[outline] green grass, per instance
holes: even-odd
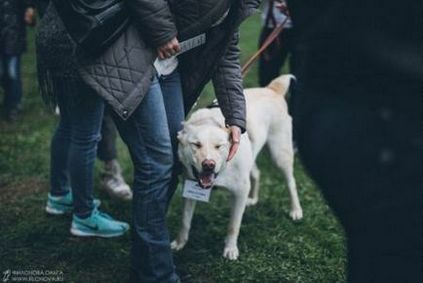
[[[298,160],[295,172],[305,217],[303,221],[294,224],[288,217],[289,199],[287,189],[281,175],[273,166],[266,151],[259,158],[258,163],[262,172],[260,201],[257,206],[246,210],[239,239],[240,259],[234,263],[221,258],[229,213],[229,196],[224,190],[213,191],[211,204],[199,204],[194,217],[190,240],[185,249],[174,255],[177,266],[190,272],[198,282],[345,282],[345,251],[343,235],[339,225],[314,185],[304,172]],[[37,90],[33,44],[31,44],[29,51],[24,58],[23,71],[25,89],[24,110],[19,122],[12,126],[0,121],[0,272],[9,269],[15,270],[42,269],[64,271],[65,282],[126,282],[128,278],[130,239],[128,235],[118,239],[77,239],[69,235],[70,217],[48,217],[43,210],[49,186],[48,180],[50,139],[57,120],[43,104]],[[255,16],[243,24],[241,32],[242,62],[256,50],[258,33],[260,28],[259,17]],[[97,185],[94,193],[103,201],[102,209],[121,219],[130,221],[131,205],[117,202],[109,198]],[[177,191],[168,214],[171,236],[175,235],[179,225],[181,212],[181,192]],[[128,154],[123,144],[119,142],[120,159],[127,179],[131,181],[132,169]],[[256,86],[256,67],[254,67],[244,81],[246,87]],[[207,87],[201,106],[212,99],[212,89]],[[33,42],[33,31],[29,37]]]

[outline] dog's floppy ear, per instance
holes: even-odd
[[[187,131],[190,126],[191,125],[187,122],[184,121],[182,122],[181,123],[183,127],[182,130],[178,131],[177,136],[178,141],[182,144],[185,145],[187,144]]]
[[[177,133],[177,138],[179,142],[180,143],[185,145],[186,143],[186,133],[185,129],[183,129]]]

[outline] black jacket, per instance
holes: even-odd
[[[303,83],[311,86],[329,89],[335,80],[338,85],[355,85],[359,81],[375,87],[385,86],[388,91],[393,89],[393,81],[402,81],[406,86],[414,85],[420,89],[423,81],[423,33],[421,28],[423,24],[423,6],[421,1],[410,0],[400,1],[389,0],[385,1],[362,0],[358,1],[334,0],[317,1],[295,0],[289,0],[288,3],[299,42],[305,48],[301,58],[304,67],[301,73],[301,79]],[[375,94],[387,95],[383,92],[375,91]],[[345,90],[343,86],[339,90]],[[355,97],[360,93],[354,93]]]
[[[108,102],[121,118],[127,119],[140,103],[148,90],[150,81],[155,72],[153,65],[155,58],[155,47],[167,42],[177,34],[175,23],[166,1],[128,0],[133,16],[133,24],[102,56],[94,61],[88,60],[81,62],[80,72],[84,80],[91,86]],[[215,90],[227,124],[238,126],[245,130],[245,100],[243,94],[239,60],[238,37],[237,29],[241,22],[255,11],[259,4],[259,0],[233,0],[229,14],[221,25],[206,30],[207,43],[179,57],[186,108],[187,112],[194,103],[207,82],[213,79]],[[204,20],[211,21],[222,16],[205,10],[205,14],[192,14],[192,22]],[[192,30],[192,36],[197,32],[204,32],[200,26]],[[176,23],[180,23],[179,16],[188,16],[175,13]],[[196,0],[199,6],[204,5],[204,1]],[[182,5],[183,1],[174,1]],[[223,3],[228,1],[214,1]],[[183,27],[178,26],[178,30]]]
[[[0,53],[7,55],[19,55],[23,53],[26,49],[26,26],[24,20],[24,15],[27,8],[31,6],[31,1],[27,0],[0,0]]]

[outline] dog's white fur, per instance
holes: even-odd
[[[232,161],[226,162],[230,146],[229,133],[224,124],[224,118],[219,108],[201,109],[195,112],[188,121],[184,123],[184,129],[178,134],[179,144],[179,158],[185,167],[187,178],[195,179],[194,170],[201,173],[203,160],[213,160],[216,165],[214,172],[218,173],[213,185],[227,188],[233,195],[233,204],[223,256],[231,260],[236,260],[239,255],[237,241],[243,214],[246,206],[258,203],[260,171],[254,161],[265,144],[267,144],[272,158],[275,164],[282,172],[287,182],[291,199],[290,217],[294,220],[302,219],[303,214],[298,195],[293,172],[294,155],[292,139],[292,120],[287,110],[287,105],[284,97],[289,87],[292,75],[283,75],[274,80],[266,88],[253,88],[245,90],[247,109],[247,133],[242,135],[239,149]],[[179,250],[183,248],[188,240],[188,236],[195,207],[195,201],[185,198],[181,227],[177,237],[171,244],[172,249]]]

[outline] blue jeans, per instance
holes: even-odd
[[[170,135],[174,160],[172,176],[168,192],[168,201],[169,203],[178,185],[178,177],[182,171],[182,165],[179,160],[177,152],[178,143],[177,136],[178,131],[182,130],[182,123],[185,118],[184,104],[179,73],[175,72],[167,76],[163,76],[158,79],[161,87],[166,112]]]
[[[21,101],[22,95],[21,69],[21,59],[19,55],[12,56],[4,55],[0,55],[0,78],[2,82],[3,87],[5,91],[4,102],[4,107],[6,111],[9,111],[17,109]]]
[[[180,129],[184,114],[179,72],[175,72],[168,76],[159,78],[153,77],[149,91],[139,106],[129,119],[125,121],[119,119],[115,119],[117,127],[123,140],[128,146],[134,166],[133,201],[133,226],[132,269],[131,278],[133,282],[177,282],[178,278],[176,274],[170,247],[170,240],[166,220],[166,214],[169,197],[173,190],[172,186],[175,182],[175,176],[174,172],[176,145],[176,133]]]
[[[132,270],[131,277],[134,282],[177,282],[178,278],[175,272],[166,220],[166,214],[169,198],[173,194],[177,181],[175,172],[176,148],[177,143],[176,134],[182,127],[181,123],[184,118],[183,101],[179,73],[174,71],[171,75],[159,78],[154,77],[149,90],[141,103],[129,119],[125,121],[113,114],[116,125],[122,138],[128,147],[134,165],[133,202],[133,225]],[[60,123],[53,138],[51,150],[51,195],[62,195],[68,192],[71,186],[74,196],[75,214],[81,217],[91,213],[92,207],[93,176],[94,164],[104,110],[104,101],[83,83],[71,87],[65,86],[59,82],[55,88],[59,91],[58,102],[61,113]],[[77,90],[81,95],[74,95]]]
[[[55,89],[58,93],[57,98],[60,111],[60,121],[52,140],[51,147],[51,170],[50,175],[51,189],[50,193],[54,196],[59,196],[68,193],[71,187],[74,200],[74,213],[79,217],[83,218],[88,216],[92,213],[93,205],[94,167],[97,145],[101,137],[100,132],[104,108],[104,102],[95,92],[82,82],[77,82],[69,83],[62,80],[55,80]]]

